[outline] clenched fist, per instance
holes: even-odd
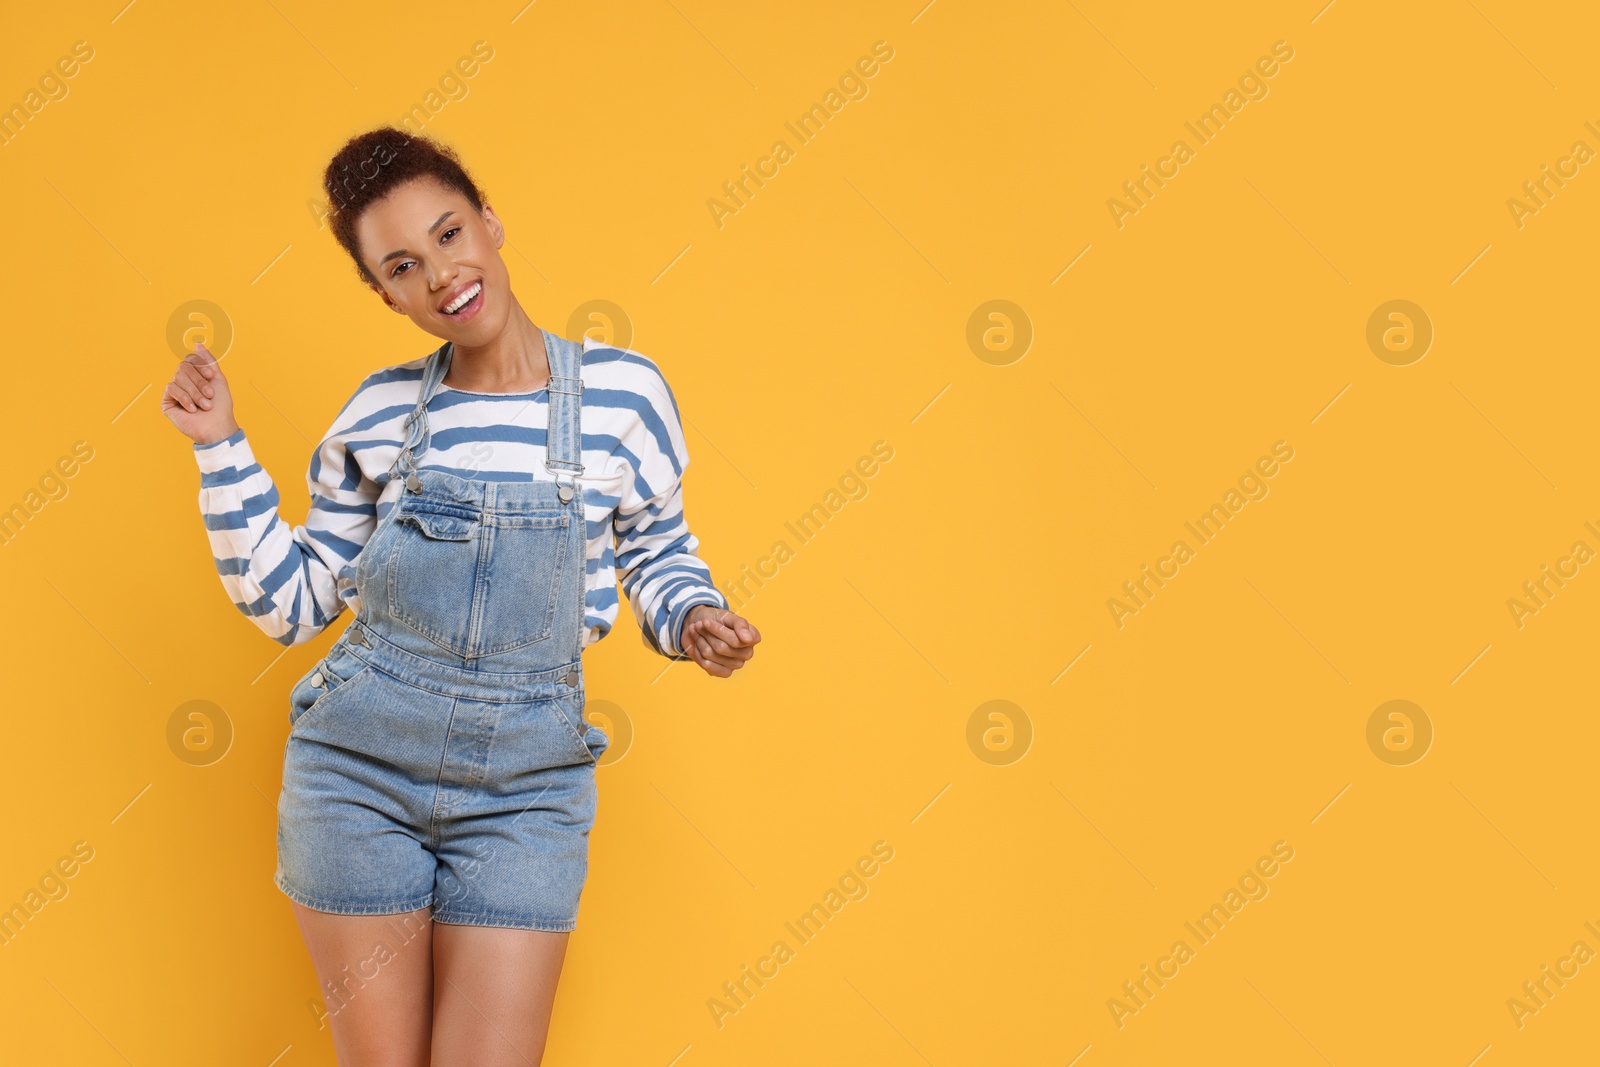
[[[759,630],[734,612],[699,603],[689,609],[680,639],[683,651],[713,677],[727,678],[739,669],[754,655],[756,644],[762,639]]]
[[[171,382],[166,386],[161,399],[161,409],[182,432],[198,444],[211,444],[225,439],[240,428],[234,418],[232,397],[226,380],[215,357],[198,341],[194,351],[180,362]]]

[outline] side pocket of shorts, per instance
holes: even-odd
[[[291,733],[302,726],[312,717],[320,716],[334,694],[346,689],[361,675],[371,670],[370,665],[349,651],[341,644],[337,644],[296,683],[290,693],[289,725]]]
[[[597,755],[587,735],[593,730],[582,716],[585,701],[583,690],[579,689],[547,701],[552,713],[558,718],[569,733],[574,744],[574,754],[581,753],[580,762],[597,763]]]

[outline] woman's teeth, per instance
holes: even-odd
[[[482,287],[481,283],[474,283],[469,289],[464,292],[454,301],[444,308],[446,314],[455,314],[481,292]]]

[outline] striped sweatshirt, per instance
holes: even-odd
[[[355,568],[363,547],[403,490],[403,482],[388,475],[404,440],[403,421],[416,405],[428,354],[368,375],[341,409],[311,457],[307,479],[312,499],[304,526],[292,526],[280,517],[278,489],[254,456],[242,428],[220,442],[192,445],[201,475],[199,502],[217,570],[235,606],[273,639],[287,647],[310,641],[348,607],[360,613]],[[618,574],[647,648],[671,659],[687,659],[677,642],[686,614],[696,603],[728,608],[728,601],[714,585],[685,518],[681,485],[689,458],[674,395],[656,363],[640,353],[611,347],[585,337],[582,365],[582,475],[587,541],[584,647],[607,635],[618,616]],[[549,389],[517,394],[471,392],[441,384],[428,405],[430,444],[415,465],[481,480],[525,481],[551,477],[545,467]]]

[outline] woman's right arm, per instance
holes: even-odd
[[[291,528],[278,514],[279,496],[271,477],[257,461],[244,432],[233,419],[231,396],[216,360],[200,346],[185,359],[163,397],[163,410],[194,443],[193,452],[201,473],[200,504],[218,574],[234,605],[275,641],[288,647],[311,640],[356,599],[354,573],[356,560],[375,527],[379,487],[365,477],[337,429],[331,430],[312,457],[308,478],[312,501],[305,525]]]
[[[279,496],[272,479],[256,459],[242,428],[219,442],[192,446],[201,474],[199,501],[218,574],[234,605],[275,641],[288,647],[311,640],[344,610],[347,600],[355,597],[354,569],[357,558],[376,525],[377,486],[365,478],[337,432],[330,432],[312,458],[308,479],[312,499],[305,525],[292,527],[278,515]]]

